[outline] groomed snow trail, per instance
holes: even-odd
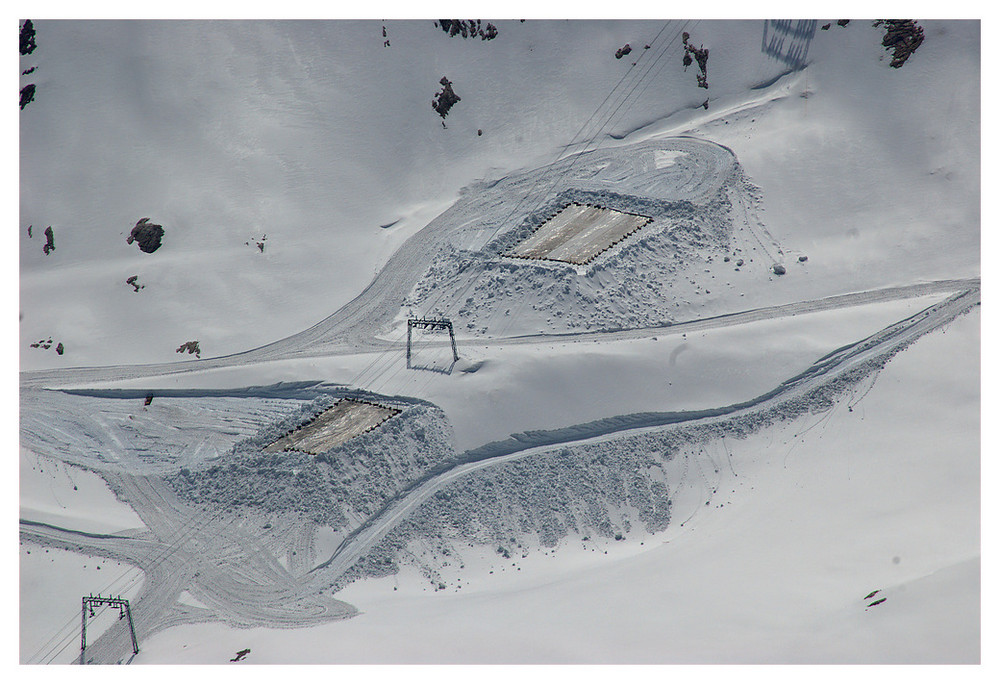
[[[651,336],[689,333],[796,315],[906,299],[933,294],[945,294],[969,288],[980,288],[980,278],[935,281],[832,296],[820,299],[754,309],[668,325],[631,328],[616,328],[569,333],[555,333],[483,338],[459,338],[462,345],[477,346],[503,344],[543,344],[561,340],[614,340],[643,338]],[[209,359],[157,364],[110,366],[25,372],[20,373],[20,387],[26,388],[64,389],[148,377],[166,376],[243,366],[291,358],[320,357],[367,351],[380,352],[394,348],[394,343],[373,336],[353,350],[345,348],[338,350],[319,345],[312,348],[298,344],[295,335],[285,340],[294,351],[287,353],[276,348],[266,354],[253,352]],[[433,342],[425,342],[426,347],[439,346]]]

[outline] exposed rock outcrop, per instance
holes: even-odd
[[[42,246],[44,254],[48,255],[50,252],[55,250],[54,238],[54,234],[50,225],[45,229],[44,234],[46,238],[46,244]]]
[[[46,350],[50,349],[53,345],[53,339],[51,338],[40,340],[29,345],[30,348],[40,348]],[[55,345],[55,350],[58,355],[63,355],[65,349],[63,343],[61,341]]]
[[[176,353],[182,353],[186,351],[189,354],[195,354],[200,360],[200,345],[198,340],[185,342],[176,349]]]
[[[23,110],[27,104],[33,101],[36,89],[35,84],[28,84],[22,88],[20,92],[20,109]]]
[[[22,25],[20,31],[20,55],[26,55],[30,54],[35,50],[37,46],[35,39],[36,33],[31,20],[27,19]]]
[[[909,20],[878,20],[872,23],[876,27],[885,27],[886,32],[881,44],[888,50],[892,52],[892,59],[890,63],[890,67],[899,69],[924,41],[924,31],[915,21]]]
[[[481,40],[486,41],[494,39],[498,34],[498,29],[491,23],[487,23],[485,27],[482,26],[482,20],[439,19],[435,24],[451,37],[461,35],[462,39],[469,38],[474,38],[478,36]]]
[[[439,83],[443,86],[441,91],[436,93],[432,102],[432,106],[439,114],[444,119],[455,104],[462,99],[457,95],[452,88],[452,83],[446,77],[442,77]]]
[[[692,59],[696,61],[699,67],[700,73],[696,75],[698,87],[708,88],[707,79],[707,61],[709,50],[703,47],[696,48],[689,41],[690,37],[689,33],[684,32],[682,36],[685,52],[682,61],[685,69],[692,64]]]
[[[164,231],[161,225],[149,223],[150,218],[142,218],[137,223],[126,240],[128,244],[132,244],[134,240],[138,243],[140,250],[147,253],[151,253],[155,251],[160,247]]]

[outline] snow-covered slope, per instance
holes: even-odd
[[[921,20],[926,40],[900,69],[890,68],[880,29],[863,20],[814,31],[801,69],[772,58],[766,37],[782,27],[765,21],[502,21],[493,41],[455,37],[425,22],[36,22],[38,49],[20,60],[37,95],[21,112],[20,257],[21,476],[22,662],[68,662],[77,655],[80,591],[114,591],[132,599],[142,650],[135,662],[219,662],[250,645],[254,662],[975,662],[979,657],[979,579],[980,23]],[[510,249],[568,201],[590,202],[654,219],[584,266],[510,258]],[[344,395],[401,409],[378,428],[320,455],[260,450]],[[454,320],[461,360],[453,364],[447,338],[420,335],[410,364],[402,344],[408,315],[444,315]],[[130,657],[123,622],[96,629],[88,660],[117,663]],[[145,216],[165,229],[161,248],[147,254],[125,239]],[[692,45],[709,48],[706,90],[682,63],[682,31]],[[429,105],[444,76],[460,98],[444,119]],[[56,249],[42,250],[51,225]]]
[[[180,343],[198,338],[206,356],[253,348],[313,324],[359,293],[400,242],[445,208],[470,181],[553,161],[581,129],[581,139],[603,143],[609,130],[627,129],[702,101],[692,74],[682,71],[675,36],[682,24],[672,22],[655,45],[672,48],[642,82],[638,66],[617,93],[632,92],[628,106],[584,125],[632,65],[613,56],[622,44],[652,41],[664,24],[647,22],[498,22],[499,36],[491,41],[452,39],[428,21],[387,23],[391,46],[384,47],[378,22],[36,22],[39,47],[22,62],[36,64],[37,96],[21,115],[21,212],[20,225],[22,345],[53,336],[64,342],[66,355],[25,350],[22,368],[171,360]],[[711,96],[740,92],[782,70],[758,52],[759,23],[688,25],[696,39],[743,47],[752,60],[721,56],[712,68]],[[162,248],[147,255],[124,242],[135,222],[147,215],[165,228]],[[448,76],[462,100],[449,113],[446,130],[429,103],[441,77]],[[52,225],[57,250],[44,256],[42,229]],[[133,274],[147,287],[136,293],[124,281]],[[266,234],[264,253],[254,246]]]

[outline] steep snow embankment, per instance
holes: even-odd
[[[286,430],[321,412],[336,400],[328,395],[313,402],[291,416],[284,416],[278,423],[264,424],[255,436],[238,444],[228,453],[211,463],[170,473],[166,482],[180,497],[193,503],[278,517],[299,515],[329,529],[339,540],[358,523],[372,515],[407,484],[453,455],[451,430],[446,417],[437,407],[420,403],[393,403],[381,397],[381,403],[399,408],[402,412],[390,418],[373,430],[315,456],[293,451],[266,454],[261,450]]]
[[[431,474],[415,482],[354,533],[331,558],[316,569],[337,576],[361,560],[354,572],[383,573],[392,567],[392,558],[408,538],[407,530],[393,529],[408,516],[431,526],[419,531],[424,536],[438,536],[440,527],[457,527],[467,534],[476,532],[476,519],[487,522],[477,527],[508,535],[514,528],[524,532],[537,531],[547,546],[582,524],[595,525],[593,510],[581,519],[573,510],[552,506],[555,499],[567,504],[579,491],[561,492],[567,485],[550,473],[543,477],[532,470],[537,460],[551,459],[558,449],[567,458],[557,468],[570,484],[584,478],[583,489],[593,488],[606,498],[608,486],[597,486],[587,471],[587,453],[572,459],[570,451],[593,443],[614,448],[610,459],[614,465],[635,451],[650,452],[646,446],[626,446],[623,454],[615,448],[621,440],[649,438],[660,441],[652,450],[669,454],[675,432],[680,443],[694,443],[720,435],[743,437],[771,424],[831,407],[834,399],[885,365],[894,355],[926,333],[950,322],[979,303],[979,291],[971,290],[948,299],[856,343],[833,351],[804,371],[761,396],[731,406],[695,411],[622,415],[557,430],[530,432],[464,452],[441,475]],[[481,506],[469,501],[481,495],[473,481],[482,480],[482,468],[523,470],[521,484],[503,488],[507,499],[524,503],[523,492],[532,490],[539,496],[532,501],[531,513],[504,515],[497,506]],[[627,505],[634,507],[639,501],[651,502],[640,488]],[[451,513],[440,510],[421,518],[421,510],[442,506]],[[467,496],[454,497],[444,493],[458,486]],[[611,506],[619,509],[626,501],[613,495]],[[641,512],[650,528],[656,527],[648,511]],[[601,466],[610,457],[599,450]],[[611,478],[611,490],[620,476]],[[641,465],[647,470],[656,460]],[[598,535],[608,530],[593,528]],[[635,464],[625,470],[635,472]],[[495,487],[486,484],[487,493]]]

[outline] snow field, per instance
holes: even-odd
[[[65,340],[67,355],[24,353],[22,368],[72,367],[118,361],[140,363],[177,360],[174,348],[184,340],[199,339],[206,356],[240,352],[312,326],[360,292],[399,245],[452,203],[472,178],[494,179],[553,161],[623,76],[627,87],[641,70],[612,55],[626,41],[651,40],[664,25],[659,22],[498,22],[499,38],[488,42],[451,39],[429,21],[389,21],[391,48],[384,48],[380,22],[74,22],[37,21],[41,47],[33,54],[39,94],[22,116],[20,237],[22,344],[53,335]],[[638,90],[609,122],[610,106],[577,140],[589,140],[606,120],[611,125],[658,118],[680,98],[695,106],[702,91],[677,66],[656,72],[666,85]],[[778,71],[762,55],[749,64],[745,57],[719,72],[713,86],[719,93],[740,91],[760,73]],[[124,244],[127,231],[141,216],[151,216],[166,229],[163,247],[151,255]],[[449,114],[446,130],[428,103],[442,75],[449,76],[462,100]],[[756,56],[759,29],[702,22],[703,32],[745,45]],[[58,249],[46,258],[37,237],[44,226],[53,225]],[[135,273],[147,287],[136,294],[123,281]],[[268,235],[264,254],[250,240]],[[681,26],[671,25],[663,35],[664,45]],[[321,268],[301,268],[322,254]],[[40,230],[30,240],[25,231],[30,223]]]
[[[20,619],[19,662],[25,663],[34,658],[32,662],[67,664],[80,657],[80,604],[83,596],[97,593],[108,586],[125,573],[142,581],[134,582],[129,589],[121,594],[123,598],[132,599],[139,593],[145,577],[134,566],[95,555],[88,555],[23,541],[19,549],[20,587]],[[105,609],[95,622],[88,625],[88,641],[94,640],[118,618],[118,612]],[[53,618],[66,618],[64,622],[53,622]]]
[[[128,505],[118,500],[105,481],[96,473],[70,466],[64,461],[39,456],[21,448],[19,460],[19,490],[20,518],[92,533],[110,533],[143,526],[142,522]]]

